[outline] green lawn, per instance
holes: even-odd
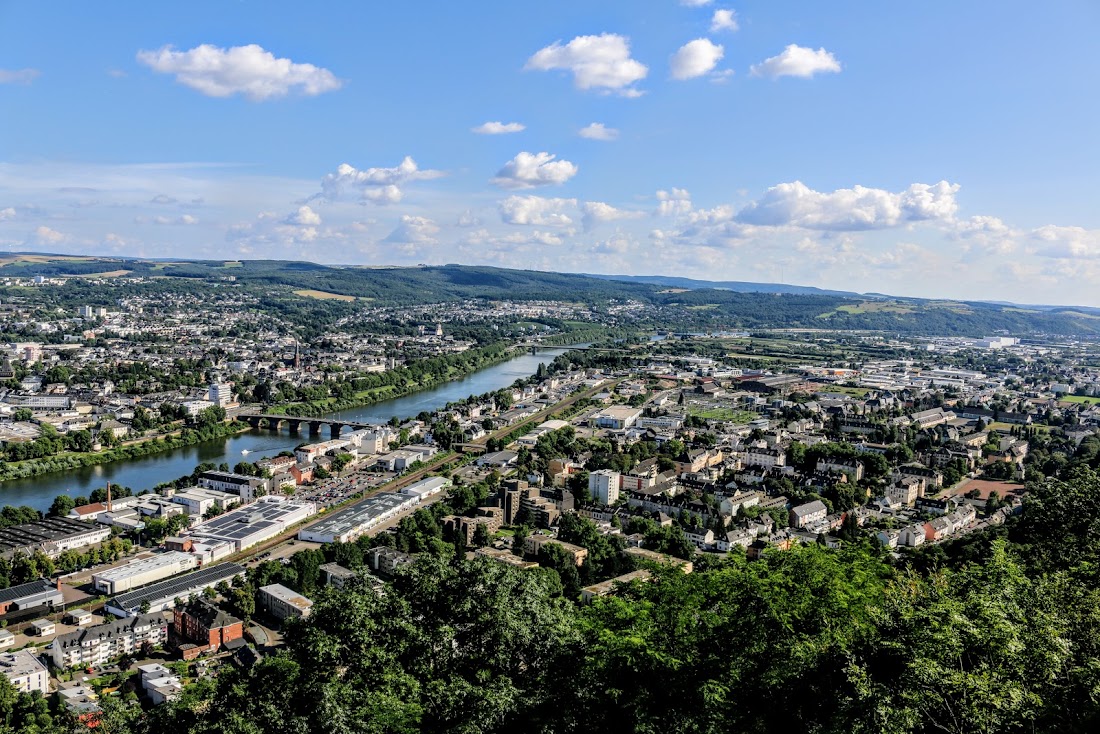
[[[710,420],[716,420],[729,421],[737,423],[746,423],[759,417],[755,412],[722,407],[705,409],[701,406],[695,406],[689,405],[687,408],[689,414],[698,417]]]
[[[1065,402],[1087,404],[1093,405],[1096,404],[1100,404],[1100,397],[1069,395],[1065,395],[1059,398],[1059,400]]]

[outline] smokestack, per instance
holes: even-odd
[[[61,577],[59,576],[56,581],[56,588],[58,592],[62,592],[61,583]]]
[[[112,511],[112,504],[111,485],[109,481],[107,483],[107,500],[106,504],[108,513]]]

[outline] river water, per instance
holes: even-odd
[[[305,432],[293,435],[285,428],[281,431],[257,429],[223,439],[217,439],[132,460],[107,463],[71,471],[51,473],[31,478],[0,483],[0,504],[26,505],[45,512],[57,495],[67,493],[74,497],[87,495],[96,488],[105,486],[108,481],[115,485],[130,487],[135,493],[190,473],[201,462],[227,463],[231,466],[242,460],[254,461],[291,449],[309,437]],[[516,379],[529,377],[536,372],[540,363],[548,363],[567,348],[551,348],[521,355],[502,363],[485,368],[465,377],[428,390],[358,408],[327,415],[357,422],[384,423],[394,416],[401,418],[412,417],[423,411],[433,411],[472,395],[487,393],[511,385]]]

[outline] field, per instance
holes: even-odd
[[[996,491],[1002,499],[1012,494],[1021,494],[1024,490],[1024,485],[1010,482],[976,479],[971,479],[960,483],[950,490],[944,492],[941,497],[961,496],[975,489],[980,492],[980,499],[984,500],[988,499],[991,493]]]
[[[866,301],[856,305],[845,305],[837,307],[837,311],[853,314],[876,313],[882,312],[887,313],[900,313],[904,314],[913,313],[914,309],[910,306],[896,302],[888,301]]]
[[[818,392],[825,393],[838,393],[861,398],[866,396],[870,390],[869,388],[850,386],[826,385],[822,385]]]
[[[714,420],[727,421],[735,423],[747,423],[759,417],[757,413],[751,411],[739,410],[727,407],[710,407],[695,404],[697,405],[687,405],[687,412],[691,415],[710,420]]]
[[[299,296],[323,300],[336,300],[348,302],[355,301],[357,297],[317,290],[307,289],[302,290],[295,290],[294,293]]]
[[[131,273],[131,270],[121,269],[112,271],[92,273],[84,275],[64,276],[71,278],[86,278],[95,279],[120,277]]]
[[[1087,404],[1091,405],[1100,404],[1100,397],[1071,395],[1066,395],[1058,399],[1060,402],[1084,404]]]

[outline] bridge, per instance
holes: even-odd
[[[348,420],[274,414],[242,413],[237,416],[237,420],[246,421],[254,428],[268,428],[279,431],[285,424],[293,434],[300,432],[302,424],[307,424],[310,435],[320,435],[322,426],[328,425],[332,439],[339,439],[343,428],[362,429],[370,429],[377,428],[376,424],[357,422]]]
[[[604,347],[553,345],[546,345],[535,342],[524,342],[517,345],[518,347],[529,351],[533,355],[542,350],[556,350],[598,352],[631,354],[642,357],[636,349],[631,349]]]

